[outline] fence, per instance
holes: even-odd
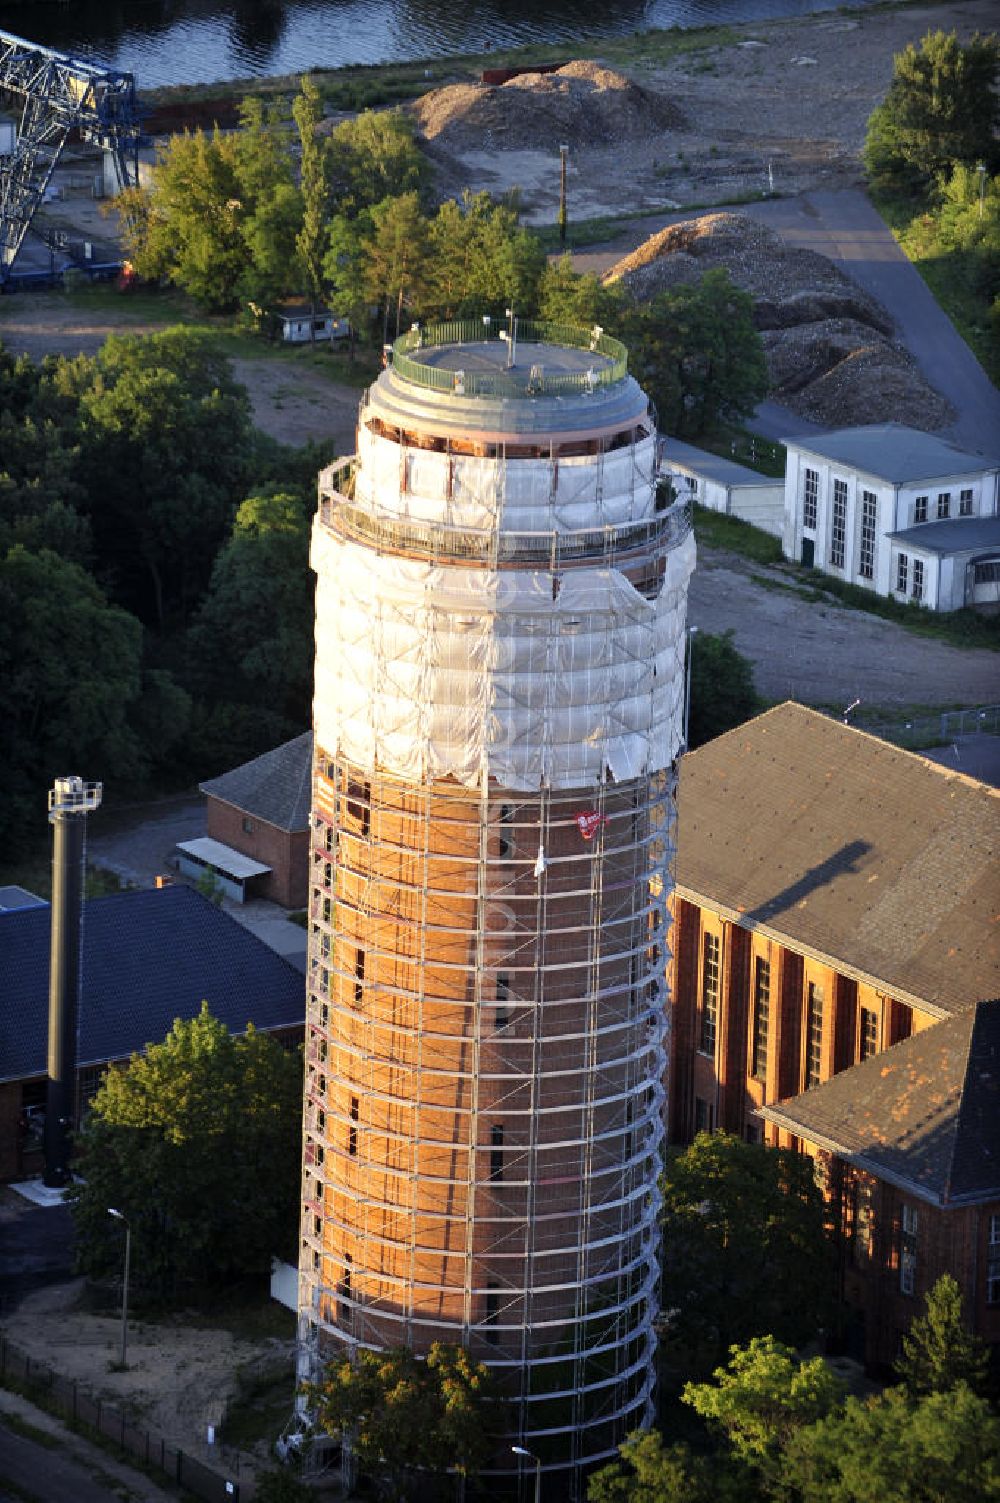
[[[230,1503],[241,1498],[248,1503],[254,1492],[252,1477],[244,1477],[241,1490],[238,1452],[225,1453],[233,1471],[225,1475],[187,1453],[141,1423],[127,1408],[91,1396],[74,1380],[62,1377],[0,1335],[0,1378],[22,1384],[31,1398],[37,1397],[41,1406],[75,1424],[85,1426],[112,1443],[143,1466],[156,1469],[205,1503]]]
[[[854,721],[858,728],[907,748],[916,750],[951,741],[960,736],[975,733],[1000,734],[1000,704],[938,713],[933,715],[886,723],[865,723],[859,719]]]

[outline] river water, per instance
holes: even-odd
[[[574,41],[586,35],[624,34],[649,27],[692,26],[804,15],[835,8],[836,0],[600,0],[488,0],[462,4],[460,0],[226,0],[52,0],[29,4],[0,0],[0,27],[107,67],[134,72],[140,87],[299,72],[312,68],[403,60],[543,41]]]

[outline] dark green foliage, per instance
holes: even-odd
[[[970,167],[982,159],[991,173],[1000,162],[996,133],[1000,120],[1000,102],[996,90],[1000,64],[1000,39],[976,34],[963,46],[955,34],[938,31],[927,33],[918,48],[911,44],[894,58],[894,77],[885,101],[876,108],[869,120],[864,159],[871,184],[881,192],[925,193],[958,162]]]
[[[768,391],[768,382],[763,347],[752,320],[752,304],[749,295],[734,286],[725,270],[718,268],[707,272],[697,284],[683,285],[657,294],[646,307],[629,307],[614,330],[629,346],[630,368],[655,402],[661,431],[690,439],[728,422],[737,422],[749,416]]]
[[[322,1381],[307,1390],[317,1426],[335,1436],[350,1435],[351,1448],[362,1471],[379,1480],[381,1495],[393,1500],[407,1497],[418,1470],[442,1475],[443,1497],[454,1497],[454,1481],[443,1476],[452,1467],[465,1477],[474,1477],[488,1459],[492,1448],[489,1419],[490,1379],[485,1365],[474,1363],[462,1347],[434,1344],[424,1362],[402,1347],[382,1353],[360,1348],[353,1362],[347,1358],[329,1363]]]
[[[698,633],[688,639],[691,668],[691,688],[689,745],[694,748],[744,722],[757,713],[761,706],[754,687],[752,664],[733,645],[734,632],[730,629],[720,634]]]
[[[341,122],[331,134],[329,144],[329,172],[340,211],[353,216],[384,201],[413,192],[423,197],[429,185],[430,165],[416,144],[411,119],[397,110],[375,112],[365,109],[357,118]]]
[[[912,1321],[909,1334],[903,1337],[903,1351],[895,1369],[904,1387],[914,1397],[951,1390],[963,1383],[974,1392],[981,1392],[985,1384],[988,1358],[984,1344],[969,1332],[963,1317],[961,1292],[955,1279],[949,1274],[943,1274],[927,1294],[924,1313]]]
[[[725,1133],[702,1134],[684,1151],[669,1159],[660,1179],[664,1202],[661,1214],[663,1304],[668,1311],[666,1335],[668,1346],[679,1346],[695,1364],[716,1365],[733,1344],[770,1334],[791,1344],[811,1338],[831,1315],[833,1295],[833,1250],[826,1226],[823,1196],[815,1180],[812,1160],[791,1151],[747,1144]]]
[[[4,797],[0,807],[0,840],[9,845],[44,820],[45,790],[55,776],[80,769],[88,776],[134,780],[143,772],[143,751],[128,718],[140,696],[142,632],[139,621],[108,601],[92,577],[77,565],[48,550],[33,553],[17,545],[0,558],[0,761],[4,769]]]
[[[199,1018],[176,1022],[169,1036],[121,1069],[108,1071],[77,1137],[81,1176],[72,1193],[79,1267],[91,1276],[107,1277],[120,1267],[120,1235],[106,1208],[116,1206],[130,1220],[133,1242],[133,1270],[140,1293],[165,1301],[189,1286],[222,1285],[244,1278],[264,1278],[272,1255],[293,1256],[297,1226],[301,1113],[301,1058],[250,1027],[244,1037],[234,1038],[203,1004]]]
[[[719,1457],[708,1458],[694,1455],[685,1444],[666,1445],[658,1432],[639,1432],[631,1434],[620,1448],[622,1461],[612,1463],[592,1475],[588,1481],[587,1503],[751,1503],[755,1495],[750,1479]]]
[[[799,1503],[972,1503],[1000,1499],[1000,1421],[986,1402],[961,1383],[955,1388],[914,1401],[900,1388],[893,1388],[865,1401],[852,1397],[817,1424],[801,1429],[790,1441],[781,1466],[782,1497],[792,1497]]]

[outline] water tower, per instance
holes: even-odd
[[[681,741],[686,593],[695,555],[688,514],[657,481],[658,434],[646,395],[628,374],[625,348],[601,332],[514,324],[495,332],[489,321],[410,331],[360,404],[356,456],[323,472],[312,546],[317,595],[303,1210],[299,1294],[302,1375],[355,1348],[459,1342],[494,1370],[506,1400],[497,1471],[518,1472],[514,1443],[540,1459],[556,1497],[577,1496],[583,1471],[651,1417],[657,1283],[657,1186],[663,1105],[667,907],[675,821],[673,762]]]

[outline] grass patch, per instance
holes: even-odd
[[[781,545],[778,539],[742,520],[701,506],[696,503],[693,508],[694,529],[697,540],[710,548],[725,549],[762,564],[780,563],[782,559]]]
[[[776,441],[764,438],[747,429],[737,428],[725,428],[716,433],[699,438],[698,446],[706,451],[756,470],[769,477],[784,480],[787,454],[785,446]]]
[[[40,1495],[23,1487],[12,1480],[0,1470],[0,1491],[21,1503],[45,1503]]]
[[[294,1359],[257,1370],[240,1369],[237,1375],[238,1395],[228,1407],[221,1431],[222,1444],[248,1450],[263,1440],[270,1450],[287,1423],[292,1409],[296,1384]]]
[[[570,217],[567,222],[565,246],[561,243],[557,224],[530,224],[525,226],[539,242],[546,253],[555,253],[565,249],[569,251],[595,245],[605,244],[631,229],[638,216],[634,213],[598,217],[575,221]]]
[[[787,569],[794,570],[797,576],[830,601],[854,609],[858,609],[901,625],[915,634],[939,640],[963,649],[983,648],[1000,653],[1000,618],[983,616],[969,608],[943,614],[920,606],[884,597],[816,570],[807,570],[795,565],[785,565]]]
[[[58,1437],[47,1431],[31,1423],[15,1412],[9,1411],[4,1411],[2,1417],[3,1426],[18,1435],[50,1450],[56,1450],[60,1448],[61,1443]]]

